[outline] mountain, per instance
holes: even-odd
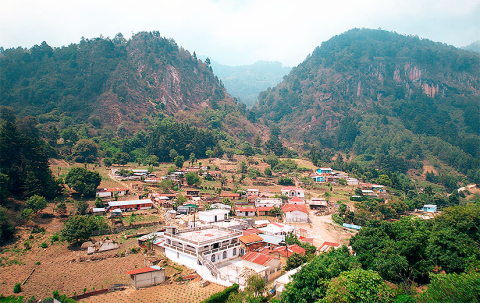
[[[217,156],[237,145],[235,139],[250,140],[262,130],[262,125],[253,125],[247,118],[247,112],[242,104],[238,104],[227,92],[217,77],[213,74],[211,66],[204,63],[176,44],[174,40],[161,37],[158,31],[137,33],[128,41],[119,33],[112,39],[101,37],[93,39],[82,39],[80,43],[53,49],[45,42],[28,49],[20,48],[0,49],[0,105],[14,108],[18,121],[31,115],[37,119],[42,136],[49,144],[50,156],[58,156],[79,161],[91,161],[103,157],[113,157],[121,152],[128,153],[127,160],[144,160],[150,156],[155,156],[162,161],[171,160],[168,152],[173,149],[179,154],[188,158],[192,152],[198,157],[205,156],[206,150],[211,149]],[[88,156],[83,150],[89,150]]]
[[[480,41],[476,41],[466,46],[462,47],[462,49],[467,50],[473,51],[475,52],[479,52],[480,54]]]
[[[480,89],[480,54],[478,54],[413,36],[406,36],[381,30],[353,29],[330,39],[318,47],[277,86],[260,93],[258,102],[253,109],[257,116],[269,123],[274,122],[280,126],[284,138],[301,138],[307,143],[313,144],[320,148],[331,148],[348,152],[352,155],[363,155],[364,159],[379,159],[387,155],[406,161],[412,161],[410,167],[421,167],[424,160],[439,160],[451,166],[472,180],[480,181],[480,123],[479,99]]]
[[[160,113],[171,115],[183,110],[197,110],[216,107],[220,101],[235,105],[209,67],[193,57],[171,39],[162,38],[158,32],[141,32],[126,41],[120,33],[114,39],[100,38],[88,40],[82,39],[81,43],[59,48],[52,48],[45,42],[30,49],[20,48],[3,50],[0,57],[2,68],[0,75],[1,86],[0,105],[13,106],[19,115],[66,115],[77,121],[90,121],[118,127],[121,123],[134,126],[145,116]]]
[[[253,64],[238,66],[232,66],[224,65],[211,59],[211,65],[215,74],[222,81],[230,95],[237,98],[249,108],[253,106],[257,99],[258,94],[269,87],[273,87],[282,81],[283,77],[289,73],[292,67],[283,66],[282,62],[272,61],[259,61]],[[206,57],[200,57],[206,60]]]

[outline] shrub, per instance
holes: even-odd
[[[25,241],[27,242],[24,242],[24,246],[26,250],[30,250],[31,249],[31,245],[29,241]]]
[[[13,291],[15,293],[19,293],[23,290],[21,290],[21,285],[20,283],[16,283],[14,286]]]
[[[40,246],[40,247],[45,249],[46,247],[47,249],[48,245],[46,242],[42,242]]]
[[[34,264],[36,265],[40,265],[41,263],[42,262],[38,261]]]
[[[332,215],[332,221],[336,224],[343,226],[344,221],[340,216],[340,215],[335,213],[333,214]]]
[[[58,241],[59,241],[59,236],[56,234],[52,236],[51,239],[51,243]]]
[[[201,303],[221,303],[226,302],[229,297],[232,293],[238,293],[239,285],[237,284],[233,284],[233,285],[227,288],[222,291],[217,293],[202,301]]]

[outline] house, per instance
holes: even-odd
[[[199,218],[199,220],[206,222],[206,223],[223,221],[228,219],[228,215],[231,211],[227,209],[212,209],[210,210],[200,211],[198,212]]]
[[[132,286],[136,289],[147,287],[160,284],[165,281],[165,269],[158,266],[152,266],[148,267],[125,272],[130,275],[130,281]]]
[[[326,176],[322,175],[313,175],[309,178],[312,178],[314,182],[318,183],[322,183],[326,182]]]
[[[255,200],[255,206],[258,207],[278,207],[280,208],[283,204],[282,199],[278,198],[270,198],[256,197]]]
[[[106,209],[104,208],[92,208],[92,211],[94,215],[97,215],[102,216],[106,214]]]
[[[244,235],[239,238],[239,240],[242,246],[241,247],[241,255],[242,255],[246,252],[248,252],[256,250],[264,245],[263,238],[258,235],[253,233],[254,234]]]
[[[330,175],[332,173],[332,169],[328,167],[322,167],[317,169],[317,173],[320,175]]]
[[[284,195],[290,198],[295,197],[303,198],[305,197],[305,193],[303,189],[302,188],[298,188],[289,186],[287,187],[283,187],[281,190],[282,195]]]
[[[251,251],[253,252],[249,252],[242,257],[244,267],[255,269],[260,276],[264,277],[267,282],[279,276],[281,271],[281,263],[279,259],[263,254]],[[258,267],[252,264],[260,265],[266,269],[258,271]]]
[[[96,191],[96,197],[105,198],[111,198],[115,196],[115,195],[119,196],[123,196],[127,194],[128,194],[128,189],[123,187],[118,187],[114,188],[98,188]]]
[[[111,212],[111,211],[116,209],[120,209],[123,211],[130,211],[144,209],[149,209],[153,208],[153,202],[149,199],[145,199],[141,200],[119,201],[114,201],[108,202],[108,211]]]
[[[259,234],[262,232],[258,229],[256,228],[248,228],[242,231],[244,235],[249,235],[255,233],[255,234]]]
[[[268,247],[273,249],[281,246],[284,245],[285,237],[283,236],[275,236],[263,234],[259,234],[259,235],[263,240],[263,241]]]
[[[192,211],[193,211],[193,208],[189,206],[185,205],[180,205],[182,206],[178,206],[176,210],[177,212],[178,213],[187,215],[188,214]]]
[[[325,241],[317,250],[317,253],[327,252],[331,250],[332,249],[338,249],[341,245],[339,243],[329,242]]]
[[[256,208],[251,206],[248,206],[244,207],[236,207],[235,213],[236,211],[236,216],[255,216],[256,212]]]
[[[305,201],[302,199],[298,197],[294,197],[289,199],[288,204],[296,204],[305,205]]]
[[[329,206],[325,198],[323,197],[314,197],[313,199],[312,197],[309,204],[311,209],[316,209]]]
[[[271,215],[271,211],[274,210],[274,207],[258,207],[256,208],[257,212],[257,216],[266,216]]]
[[[201,191],[197,190],[187,190],[186,193],[187,196],[197,197],[199,196],[199,192]]]
[[[288,258],[289,258],[295,253],[302,255],[306,255],[306,250],[296,244],[285,246],[280,246],[274,249],[269,249],[261,251],[271,256],[279,258],[282,264],[286,264]]]
[[[230,286],[236,281],[222,275],[218,267],[230,260],[237,258],[240,252],[240,243],[239,239],[242,235],[242,231],[237,231],[227,228],[212,225],[208,225],[177,231],[175,226],[166,227],[164,235],[165,241],[164,245],[166,258],[195,270],[205,280],[226,286]]]
[[[288,204],[284,206],[283,205],[282,210],[285,216],[285,222],[308,222],[308,214],[309,216],[308,210],[307,210],[305,205],[293,204]]]
[[[109,218],[122,217],[122,210],[118,208],[116,209],[115,209],[109,212]]]
[[[280,223],[275,222],[271,222],[265,227],[259,228],[259,230],[263,233],[267,235],[278,236],[284,236],[290,233],[294,233],[295,229],[295,227],[288,225]]]
[[[372,187],[372,191],[376,193],[382,193],[386,192],[386,189],[384,185],[379,185],[373,184]]]
[[[229,211],[231,210],[231,206],[229,205],[224,204],[220,203],[215,203],[210,206],[214,209],[220,209],[229,210]]]
[[[363,196],[367,196],[373,198],[373,197],[377,197],[377,196],[374,192],[373,190],[362,190],[362,194]]]
[[[259,191],[260,193],[259,189],[247,189],[246,193],[248,197],[249,196],[259,196]]]
[[[358,186],[360,183],[358,179],[354,178],[346,178],[347,184],[348,185],[354,186]]]
[[[424,205],[422,209],[422,211],[426,212],[430,212],[434,213],[437,212],[437,205]]]
[[[228,198],[234,200],[238,199],[240,198],[240,194],[238,193],[222,193],[221,196],[223,198]]]

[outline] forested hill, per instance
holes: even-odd
[[[327,147],[351,152],[356,155],[365,155],[367,159],[374,159],[384,155],[397,156],[403,160],[416,159],[416,165],[421,165],[420,161],[433,156],[480,183],[479,165],[480,151],[480,110],[480,54],[412,36],[406,36],[382,30],[352,29],[325,42],[287,76],[284,81],[274,88],[260,93],[258,102],[254,108],[258,117],[278,123],[287,138],[302,138],[308,143],[315,143],[320,148]]]
[[[217,107],[220,101],[234,106],[234,101],[228,96],[219,81],[213,74],[210,67],[176,44],[174,40],[161,37],[159,32],[140,32],[127,41],[120,33],[112,39],[102,37],[88,40],[82,39],[80,43],[58,48],[52,48],[45,42],[28,49],[21,48],[1,50],[0,59],[0,84],[2,88],[0,92],[0,105],[13,106],[20,116],[29,115],[38,117],[40,121],[68,117],[75,122],[89,122],[98,128],[102,125],[106,125],[118,127],[122,123],[130,128],[139,129],[142,117],[160,113],[170,115],[181,111]]]
[[[289,73],[292,67],[283,66],[281,62],[273,61],[259,61],[253,64],[237,66],[232,66],[224,65],[211,59],[211,65],[215,74],[220,78],[230,95],[237,98],[248,107],[252,107],[257,100],[258,94],[269,87],[273,87],[282,81],[283,77]]]

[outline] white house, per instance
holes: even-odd
[[[356,186],[360,185],[360,183],[358,179],[354,178],[346,178],[347,184],[347,185]]]
[[[294,197],[303,198],[305,197],[305,192],[302,188],[298,188],[289,186],[287,187],[283,187],[281,190],[282,195],[288,196],[290,198]]]
[[[247,189],[246,194],[247,192],[247,196],[258,196],[260,191],[258,190],[260,189]]]
[[[96,196],[102,198],[108,198],[116,196],[114,195],[122,196],[126,195],[128,193],[128,189],[123,187],[117,187],[115,188],[97,188],[96,192]]]
[[[261,198],[259,197],[255,199],[255,206],[258,207],[281,207],[283,204],[282,200],[279,198]]]
[[[293,204],[288,204],[284,206],[283,205],[282,210],[285,215],[285,222],[308,222],[308,210],[307,210],[305,205]]]
[[[226,286],[232,285],[235,281],[221,275],[218,266],[225,262],[239,257],[240,249],[240,244],[239,239],[242,234],[242,232],[213,225],[211,226],[203,226],[180,231],[176,231],[176,227],[167,227],[167,231],[164,234],[165,241],[164,245],[166,257],[173,261],[186,266],[197,271],[197,272],[203,279]]]
[[[236,216],[255,216],[256,214],[256,208],[252,206],[248,206],[244,207],[236,207],[235,213],[236,211]]]
[[[108,202],[108,211],[111,212],[111,211],[116,209],[120,209],[123,211],[130,211],[144,209],[149,209],[153,208],[153,202],[149,199],[145,199],[141,200],[119,201],[114,201]]]
[[[288,204],[299,204],[304,205],[305,203],[306,202],[302,199],[298,197],[294,197],[289,199]]]
[[[206,222],[206,223],[223,221],[228,219],[228,215],[230,211],[225,209],[210,209],[212,210],[200,211],[198,212],[199,218],[199,220]]]
[[[274,222],[270,222],[266,227],[259,228],[259,230],[263,233],[267,235],[278,236],[284,236],[290,233],[294,233],[295,231],[295,227],[281,223]]]
[[[126,273],[130,275],[130,281],[132,286],[137,289],[139,288],[151,286],[160,284],[165,281],[165,269],[158,266],[152,266],[144,268],[138,269],[126,272]]]

